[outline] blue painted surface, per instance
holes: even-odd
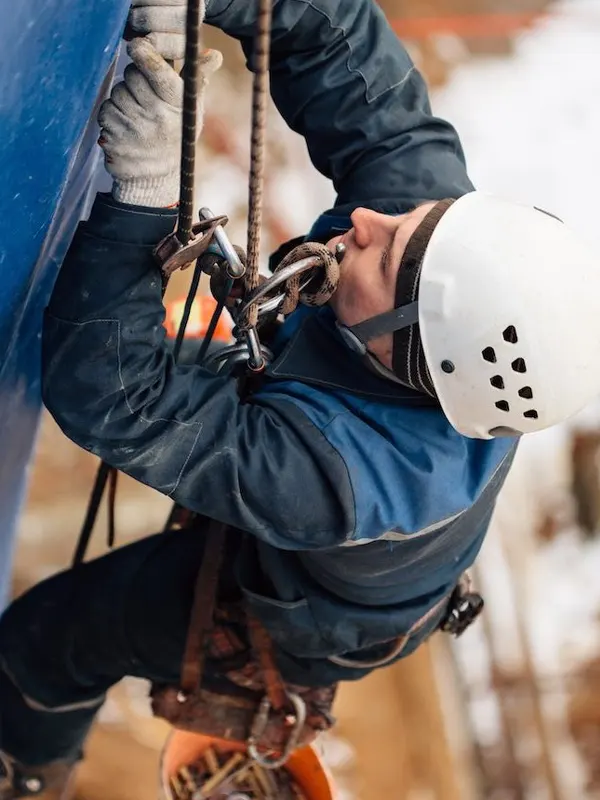
[[[129,6],[128,0],[0,0],[0,455],[0,608],[6,599],[15,526],[26,487],[26,474],[36,433],[40,404],[40,377],[39,372],[41,317],[57,270],[90,195],[97,159],[95,110],[110,85],[110,72]]]

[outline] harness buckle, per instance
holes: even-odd
[[[463,634],[468,627],[473,623],[483,610],[484,606],[484,601],[482,596],[476,592],[466,591],[460,583],[453,592],[448,603],[447,612],[445,617],[439,626],[441,630],[457,637]]]
[[[286,690],[286,694],[293,707],[293,713],[285,716],[282,724],[291,727],[280,756],[273,755],[273,750],[269,750],[265,753],[259,752],[261,739],[267,728],[271,718],[272,704],[268,696],[264,695],[252,724],[250,735],[247,740],[248,755],[258,764],[265,769],[278,769],[284,765],[292,752],[298,745],[306,720],[306,705],[303,699],[296,693]]]

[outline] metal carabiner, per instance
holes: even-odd
[[[245,272],[245,268],[240,259],[238,254],[222,226],[218,224],[215,227],[212,234],[218,245],[224,258],[227,262],[228,266],[228,275],[233,279],[237,279],[242,278]],[[201,219],[206,220],[213,218],[213,213],[208,207],[202,207],[199,213]]]
[[[248,362],[249,356],[249,351],[246,341],[240,341],[233,344],[218,349],[203,361],[203,365],[208,369],[212,369],[216,372],[220,372],[224,368],[232,368],[239,364]],[[273,354],[271,350],[261,343],[260,347],[263,360],[268,364],[273,360]]]
[[[248,755],[264,769],[277,769],[283,766],[287,761],[292,752],[297,746],[306,721],[306,705],[303,699],[297,694],[293,692],[285,691],[294,708],[293,725],[281,755],[277,757],[259,753],[260,739],[267,727],[272,706],[270,699],[265,695],[262,700],[258,711],[254,719],[247,743]]]
[[[247,358],[248,368],[253,372],[261,372],[265,367],[267,362],[263,356],[260,341],[255,327],[251,326],[245,330],[244,334],[248,352],[248,360]]]
[[[268,278],[247,296],[237,310],[238,316],[243,317],[250,306],[265,297],[269,298],[258,306],[259,316],[268,311],[274,311],[282,304],[285,298],[284,291],[274,297],[267,297],[276,287],[286,283],[289,279],[319,266],[320,262],[318,256],[308,256],[275,272],[272,276]],[[302,290],[312,278],[311,274],[301,286]]]

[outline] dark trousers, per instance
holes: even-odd
[[[201,532],[179,531],[153,536],[43,581],[14,602],[0,620],[0,749],[27,765],[35,766],[55,759],[77,759],[94,717],[108,689],[126,675],[167,683],[178,682],[196,580],[203,553],[205,539]],[[231,569],[222,578],[222,592],[230,598],[236,592]],[[231,565],[233,553],[229,552],[225,562]],[[227,548],[235,551],[235,541]]]

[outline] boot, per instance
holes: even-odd
[[[27,798],[35,798],[39,800],[72,800],[74,793],[74,779],[75,764],[62,761],[56,761],[45,765],[34,767],[28,767],[19,763],[4,753],[0,752],[0,800],[21,800]]]

